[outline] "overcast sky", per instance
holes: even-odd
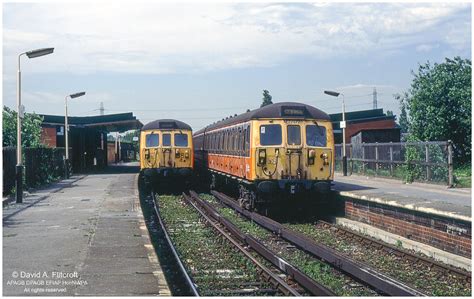
[[[45,114],[64,114],[64,95],[85,90],[86,96],[70,101],[69,115],[95,115],[102,101],[107,113],[132,112],[144,123],[161,118],[177,118],[190,124],[195,130],[224,117],[258,107],[261,102],[263,88],[269,90],[275,102],[296,101],[313,105],[329,113],[341,112],[340,101],[323,94],[324,89],[342,91],[346,96],[347,111],[372,109],[372,88],[377,87],[379,109],[400,111],[392,95],[408,89],[412,78],[411,71],[426,61],[441,62],[447,57],[471,58],[471,3],[444,3],[393,4],[387,3],[353,4],[341,3],[329,4],[211,4],[136,3],[130,1],[98,4],[12,3],[3,4],[3,104],[16,109],[16,58],[19,53],[36,48],[56,47],[53,55],[32,59],[22,57],[22,99],[27,111]]]

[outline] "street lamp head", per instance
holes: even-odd
[[[50,54],[54,52],[54,48],[41,48],[43,49],[39,49],[26,52],[26,54],[28,57],[29,58],[34,58]]]
[[[339,92],[331,91],[329,91],[325,90],[324,92],[325,94],[337,97],[341,94]]]
[[[86,92],[80,92],[72,94],[71,93],[70,98],[76,98],[82,96],[86,94]]]

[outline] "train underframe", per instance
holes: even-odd
[[[148,192],[152,190],[161,193],[171,192],[178,193],[190,189],[192,181],[193,175],[193,169],[186,167],[181,168],[165,167],[159,168],[147,168],[140,171],[140,183],[142,183]]]
[[[241,207],[251,210],[259,210],[284,203],[293,204],[296,202],[303,204],[320,205],[326,204],[330,197],[332,181],[328,180],[281,179],[279,180],[265,180],[249,181],[232,177],[221,173],[212,171],[210,179],[210,188],[235,194],[238,198],[239,203]]]

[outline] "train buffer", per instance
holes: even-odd
[[[123,295],[136,296],[171,295],[149,237],[139,203],[137,186],[138,166],[125,165],[121,167],[109,168],[109,172],[105,173],[74,177],[66,183],[55,184],[47,189],[27,197],[22,204],[8,204],[3,211],[3,294],[20,296],[37,295],[43,296],[60,295],[64,296],[83,295]]]

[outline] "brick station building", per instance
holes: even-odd
[[[351,144],[351,138],[362,131],[380,131],[382,129],[387,132],[394,131],[391,135],[393,140],[388,141],[399,142],[400,140],[400,129],[396,123],[394,115],[388,115],[384,114],[383,109],[370,109],[372,110],[367,110],[348,112],[345,113],[346,123],[346,143]],[[340,121],[342,121],[342,113],[338,113],[329,115],[333,124],[335,144],[342,144],[342,130],[340,127]],[[386,140],[380,140],[384,142],[389,142]],[[396,137],[398,131],[398,138]]]
[[[70,162],[74,172],[86,172],[95,169],[99,169],[108,165],[108,157],[107,134],[111,132],[124,132],[130,130],[139,129],[144,125],[131,113],[122,113],[120,114],[115,114],[79,117],[73,116],[68,117],[69,127],[69,132]],[[52,115],[40,115],[43,119],[41,135],[41,142],[50,147],[65,147],[64,126],[65,116]]]

